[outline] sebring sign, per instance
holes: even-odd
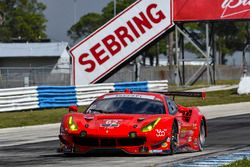
[[[114,18],[89,36],[70,49],[70,53],[73,59],[73,80],[75,85],[80,85],[92,83],[96,83],[125,61],[133,56],[137,52],[152,41],[163,33],[173,25],[172,20],[172,0],[138,0]]]

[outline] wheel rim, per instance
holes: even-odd
[[[205,127],[202,121],[200,131],[199,141],[200,139],[200,145],[201,149],[204,147],[205,143]]]

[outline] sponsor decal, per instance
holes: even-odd
[[[155,100],[162,102],[162,99],[158,98],[155,98]]]
[[[198,128],[198,124],[196,123],[197,122],[193,123],[193,129],[197,129]]]
[[[122,120],[105,120],[107,121],[103,121],[105,122],[99,126],[101,127],[108,128],[112,129],[113,128],[121,126],[120,125],[120,121]]]
[[[223,10],[221,17],[222,18],[224,18],[235,15],[242,13],[247,12],[250,10],[250,0],[224,0],[222,4],[221,3],[221,7]]]
[[[165,142],[161,144],[162,149],[163,148],[166,148],[168,146],[167,142]],[[169,142],[170,142],[170,141],[169,140]]]
[[[162,137],[166,136],[167,129],[155,129],[156,133],[157,138],[158,137]]]
[[[110,95],[104,96],[104,99],[113,98],[123,97],[134,98],[140,98],[153,100],[155,97],[154,96],[146,95],[131,94],[116,94],[114,95]]]
[[[235,20],[250,19],[250,0],[215,0],[211,1],[207,0],[177,0],[175,1],[174,2],[174,21],[187,21],[218,20],[227,20],[231,19]]]
[[[192,136],[188,137],[188,142],[192,142],[192,137],[190,137]]]
[[[186,131],[181,131],[180,136],[182,138],[184,138],[186,135]]]
[[[193,131],[193,130],[182,129],[180,135],[181,138],[188,136],[192,136],[194,132]]]
[[[153,153],[162,153],[164,151],[162,150],[151,150],[148,152]]]

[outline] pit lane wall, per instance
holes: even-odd
[[[49,108],[66,107],[73,105],[79,105],[77,106],[85,105],[89,105],[97,97],[106,93],[110,91],[122,91],[128,88],[133,91],[168,91],[168,80],[163,80],[161,81],[149,81],[133,82],[111,83],[95,84],[76,86],[45,86],[27,87],[7,89],[0,89],[0,112],[19,111],[35,109]]]

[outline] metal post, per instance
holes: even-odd
[[[204,52],[192,39],[192,38],[189,37],[181,28],[176,25],[175,26],[178,31],[178,33],[179,31],[181,35],[182,34],[195,48],[206,58],[207,58],[207,54],[205,53]]]
[[[172,70],[173,60],[173,33],[171,32],[168,36],[168,49],[167,47],[168,51],[167,50],[168,53],[168,60],[170,72]]]
[[[247,65],[246,56],[246,52],[249,46],[250,45],[246,45],[243,50],[243,56],[242,60],[243,70],[243,76],[244,78],[247,74]]]
[[[180,82],[179,69],[179,45],[178,43],[179,39],[178,32],[179,34],[177,26],[175,26],[175,34],[176,46],[176,50],[175,65],[175,82],[177,86],[180,86]]]
[[[211,26],[211,36],[212,40],[211,38],[212,53],[212,76],[213,74],[212,80],[212,84],[214,85],[216,84],[215,79],[215,68],[216,58],[215,54],[216,56],[216,51],[215,46],[216,48],[215,41],[215,37],[214,28],[214,24],[212,21]]]
[[[172,31],[168,36],[166,48],[166,55],[168,55],[168,59],[169,73],[169,80],[173,81],[171,80],[173,80],[173,74],[172,76],[173,72],[173,58],[174,60],[173,54],[174,56],[173,51],[173,37],[174,39],[173,35],[174,35]]]
[[[138,60],[137,65],[137,80],[135,81],[140,81],[140,62]]]
[[[184,50],[184,37],[181,33],[181,39],[180,37],[181,42],[180,40],[181,44],[180,42],[181,47],[182,61],[182,80],[181,81],[182,85],[185,85],[185,62],[184,61],[185,57],[184,53],[185,55]],[[181,25],[181,28],[183,28],[183,25]]]
[[[209,26],[207,22],[206,25],[206,50],[207,58],[206,56],[207,59],[206,64],[207,62],[206,66],[207,64],[207,79],[208,85],[211,85],[210,72],[210,66],[209,61],[210,53],[209,38]]]
[[[246,36],[246,44],[243,50],[243,57],[242,59],[243,63],[242,61],[243,65],[243,76],[244,78],[247,74],[247,68],[246,53],[248,51],[250,51],[250,41],[249,37],[250,33],[249,29],[250,31],[249,27],[249,23],[247,23],[245,28],[246,28],[247,35]]]
[[[134,76],[133,81],[138,81],[138,68],[137,64],[138,66],[136,58],[133,63],[135,64],[133,65],[134,71]]]
[[[139,55],[134,61],[135,65],[134,63],[135,77],[135,81],[140,81],[140,74],[141,68],[141,64],[140,64],[142,60],[142,55]]]

